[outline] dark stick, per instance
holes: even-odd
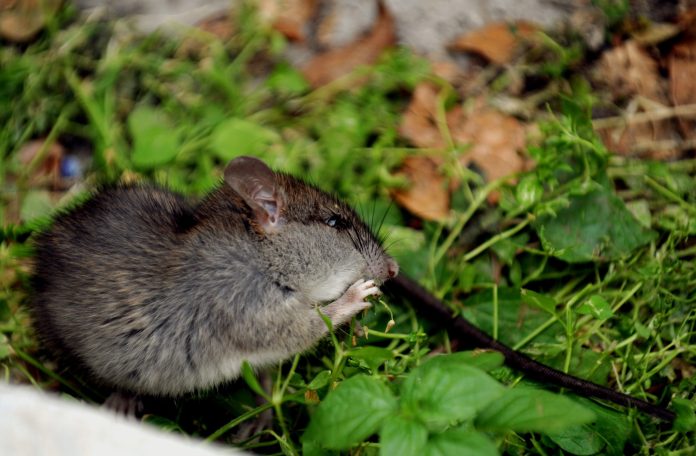
[[[454,334],[458,340],[468,346],[493,349],[503,354],[507,365],[520,371],[530,378],[535,380],[565,388],[585,396],[589,396],[609,401],[623,406],[632,407],[653,416],[669,422],[674,421],[676,415],[671,411],[636,398],[570,375],[542,364],[515,350],[501,343],[479,329],[462,317],[456,316],[441,302],[416,282],[401,273],[400,275],[385,284],[385,289],[407,299],[417,305],[417,311],[426,318],[446,328]]]

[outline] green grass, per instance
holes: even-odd
[[[200,197],[216,185],[225,162],[239,154],[255,154],[278,168],[307,178],[348,200],[376,225],[385,214],[381,229],[404,272],[419,280],[450,307],[502,341],[551,366],[655,403],[668,404],[679,416],[673,428],[644,415],[574,397],[541,392],[493,355],[462,354],[430,360],[430,354],[452,352],[450,337],[408,304],[393,300],[379,304],[360,319],[368,337],[355,336],[354,327],[341,329],[314,349],[272,370],[273,390],[265,393],[250,369],[234,384],[159,405],[144,420],[168,430],[231,443],[238,427],[266,409],[274,410],[274,425],[257,440],[236,443],[251,450],[273,454],[322,454],[327,448],[357,454],[395,453],[444,454],[453,449],[473,454],[591,454],[690,454],[696,451],[694,427],[696,288],[696,160],[667,163],[611,157],[593,133],[589,119],[593,90],[576,79],[568,67],[554,69],[552,78],[563,91],[553,93],[548,106],[536,106],[544,140],[527,148],[538,166],[515,179],[484,184],[477,175],[457,169],[452,158],[462,150],[445,150],[444,175],[457,177],[462,183],[453,193],[452,216],[444,223],[418,223],[390,203],[390,191],[406,184],[395,172],[405,156],[426,153],[409,147],[396,133],[411,91],[420,80],[435,80],[426,63],[403,49],[390,51],[377,64],[317,90],[311,90],[298,72],[281,60],[282,38],[258,25],[251,9],[241,11],[235,37],[225,45],[195,29],[185,34],[200,43],[194,52],[182,52],[179,39],[155,34],[141,39],[120,32],[109,24],[79,22],[67,8],[37,41],[25,48],[2,45],[0,57],[0,146],[2,242],[0,246],[0,371],[5,378],[99,402],[104,395],[40,354],[27,316],[32,232],[50,224],[50,213],[80,197],[80,192],[52,194],[36,175],[47,147],[28,166],[20,163],[18,153],[29,139],[42,138],[91,149],[93,158],[82,191],[98,182],[125,179],[153,180],[190,195]],[[488,205],[486,197],[493,190],[501,193],[500,205]],[[263,406],[255,403],[254,391],[265,397]]]

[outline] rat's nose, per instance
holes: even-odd
[[[395,260],[391,258],[387,258],[387,273],[389,278],[393,278],[397,276],[399,269],[399,267]]]

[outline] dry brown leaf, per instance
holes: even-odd
[[[405,158],[404,162],[397,174],[405,176],[411,185],[407,188],[393,191],[392,195],[398,205],[405,208],[413,214],[426,220],[441,220],[447,217],[449,210],[450,198],[446,181],[439,170],[439,166],[436,159],[422,156],[410,156]]]
[[[525,21],[518,21],[514,23],[492,23],[474,31],[463,35],[453,41],[449,47],[453,50],[477,53],[481,55],[491,62],[501,65],[508,63],[515,57],[519,44],[525,40],[529,39],[537,29],[533,24]]]
[[[306,25],[314,14],[317,0],[259,0],[257,3],[260,17],[263,22],[267,23],[284,35],[290,40],[302,42],[306,39]]]
[[[674,106],[678,106],[696,103],[696,65],[696,39],[688,39],[674,46],[671,53],[668,58],[670,94]],[[691,119],[678,118],[678,124],[684,138],[688,139],[692,139],[696,138],[696,121]]]
[[[347,74],[358,66],[371,64],[375,62],[384,50],[392,46],[395,41],[395,28],[393,19],[385,7],[380,7],[380,16],[374,27],[367,36],[347,46],[323,53],[315,57],[303,67],[302,72],[313,87],[319,87]]]
[[[677,371],[681,378],[688,379],[692,378],[696,372],[696,367],[688,362],[683,360],[679,358],[675,358],[670,364],[675,371]]]
[[[526,160],[519,154],[525,145],[525,129],[517,119],[484,106],[480,106],[466,114],[460,105],[446,113],[446,122],[453,140],[457,144],[470,146],[460,160],[465,166],[474,163],[483,173],[488,181],[497,179],[526,169]],[[446,144],[435,122],[437,95],[437,88],[431,83],[421,83],[416,87],[410,104],[402,119],[399,130],[400,134],[415,146],[421,148],[444,148]],[[497,194],[493,194],[489,200],[497,201]]]
[[[464,76],[464,71],[455,63],[451,61],[440,60],[431,62],[431,70],[434,75],[439,77],[451,84],[456,86]]]
[[[457,143],[472,145],[460,159],[464,165],[475,164],[483,173],[487,181],[495,180],[525,170],[527,161],[519,154],[525,148],[525,130],[523,126],[517,119],[487,107],[482,107],[465,115],[464,111],[458,106],[448,113],[448,120],[453,138]],[[488,200],[493,203],[498,202],[499,193],[490,193]]]
[[[681,31],[678,25],[670,23],[650,23],[646,28],[637,32],[632,34],[634,40],[639,44],[643,46],[654,46],[674,37]]]
[[[203,19],[196,23],[197,28],[215,37],[224,42],[232,38],[235,32],[229,12],[223,12],[214,14]],[[195,35],[188,35],[181,43],[177,51],[177,56],[194,56],[200,59],[207,53],[208,48],[208,44]]]
[[[224,12],[209,16],[203,19],[196,24],[198,28],[218,38],[222,41],[228,41],[234,34],[233,22],[228,12]]]
[[[635,40],[628,40],[624,44],[604,52],[596,68],[596,75],[597,81],[609,87],[615,98],[630,98],[638,95],[657,102],[665,104],[667,100],[660,85],[660,80],[657,63]]]
[[[655,109],[662,109],[670,104],[663,90],[657,64],[651,56],[634,40],[630,40],[604,53],[597,66],[596,79],[610,89],[615,99],[630,98],[638,100],[638,109],[632,109],[633,112],[649,112]],[[659,159],[672,158],[678,151],[671,145],[677,136],[671,120],[657,120],[646,122],[632,122],[631,115],[627,115],[625,120],[616,125],[600,128],[597,131],[608,149],[616,153],[626,155],[638,155]]]
[[[601,48],[605,39],[605,31],[607,28],[607,18],[604,12],[600,8],[590,5],[586,5],[575,10],[570,16],[567,22],[568,27],[572,33],[580,36],[589,49],[595,51]]]
[[[466,164],[473,162],[484,172],[487,180],[493,180],[523,170],[525,166],[525,160],[518,154],[525,146],[525,130],[521,123],[514,118],[480,104],[470,112],[465,113],[461,106],[456,106],[446,113],[446,122],[454,142],[461,145],[472,145],[461,161]],[[421,83],[415,89],[409,106],[403,117],[399,130],[400,134],[415,146],[421,148],[444,148],[446,144],[436,124],[437,87],[430,83]]]
[[[48,146],[48,149],[43,151],[43,158],[39,158],[40,162],[36,163],[32,163],[43,149],[45,141],[44,139],[37,139],[24,144],[18,153],[18,158],[21,165],[25,170],[31,163],[34,168],[31,176],[29,176],[29,184],[36,185],[50,184],[56,187],[60,180],[60,164],[65,151],[61,144],[54,142]]]
[[[412,96],[412,100],[403,116],[399,129],[399,134],[417,147],[422,148],[441,148],[446,145],[435,123],[435,117],[437,98],[437,88],[431,83],[424,82],[417,85]]]
[[[677,147],[679,140],[670,120],[633,121],[632,116],[628,116],[611,126],[600,126],[595,129],[600,138],[609,151],[621,155],[637,156],[650,158],[659,160],[672,159],[678,156],[679,151]],[[649,114],[650,111],[640,111],[636,114]]]
[[[13,42],[24,42],[28,41],[36,35],[44,26],[46,22],[46,17],[56,12],[62,2],[61,0],[0,0],[0,37]]]
[[[464,116],[462,108],[458,107],[447,116],[451,125],[454,141],[463,144],[471,144],[471,148],[461,158],[462,163],[467,164],[473,161],[484,173],[487,181],[495,180],[523,170],[525,169],[525,161],[520,154],[525,145],[525,130],[521,123],[515,118],[486,107]],[[462,122],[457,122],[455,118],[460,118]]]

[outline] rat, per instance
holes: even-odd
[[[257,157],[235,157],[226,167],[222,184],[196,204],[169,190],[149,185],[124,185],[102,188],[84,203],[57,216],[50,228],[37,236],[32,311],[38,335],[48,347],[81,367],[97,382],[129,395],[174,396],[210,388],[238,377],[245,359],[256,369],[275,364],[314,346],[330,330],[320,312],[337,328],[371,305],[365,298],[380,294],[380,285],[398,274],[398,263],[386,253],[371,230],[348,205],[320,189],[288,174],[273,171]]]
[[[196,206],[180,195],[161,188],[140,185],[105,188],[77,208],[59,215],[50,229],[37,237],[33,308],[35,325],[41,338],[57,352],[75,361],[98,381],[126,393],[138,395],[175,396],[215,386],[238,377],[244,359],[256,368],[274,364],[311,347],[329,331],[319,312],[328,317],[335,328],[371,305],[364,299],[381,293],[380,288],[387,281],[388,290],[414,303],[419,314],[446,328],[463,345],[496,350],[504,354],[506,363],[532,379],[640,410],[669,422],[673,420],[674,412],[545,366],[490,337],[461,316],[455,314],[420,285],[400,272],[397,262],[388,255],[368,227],[348,205],[317,188],[287,174],[275,172],[255,157],[238,157],[226,166],[223,183]]]

